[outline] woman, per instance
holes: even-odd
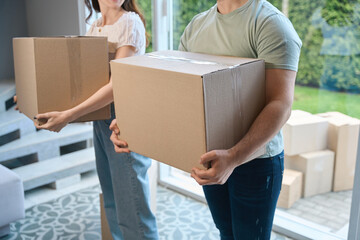
[[[94,121],[94,144],[97,170],[103,194],[106,215],[112,235],[115,240],[120,239],[158,239],[156,220],[150,209],[149,198],[149,188],[147,170],[151,164],[151,159],[145,157],[130,151],[126,151],[120,154],[116,153],[110,139],[111,132],[108,127],[115,117],[113,104],[112,81],[110,77],[110,82],[82,103],[70,109],[60,112],[50,112],[36,115],[35,119],[45,119],[46,123],[42,125],[35,124],[37,128],[58,132],[70,122],[86,114],[111,104],[111,119],[98,121]],[[97,12],[101,12],[102,17],[95,21],[88,32],[87,36],[107,36],[109,44],[109,60],[145,53],[146,42],[144,18],[139,11],[134,0],[91,0],[84,0],[90,13],[87,20],[92,16],[92,8]]]

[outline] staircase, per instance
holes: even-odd
[[[16,172],[22,179],[25,191],[33,189],[41,186],[48,185],[54,188],[62,187],[73,184],[76,179],[80,179],[80,174],[90,171],[95,169],[95,158],[93,148],[89,147],[92,137],[92,126],[86,123],[80,123],[70,124],[63,129],[58,133],[51,132],[44,130],[37,131],[32,121],[25,116],[14,109],[13,98],[15,94],[15,85],[14,80],[0,80],[0,163]],[[63,183],[66,178],[66,184]]]

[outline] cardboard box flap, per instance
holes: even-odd
[[[327,122],[327,120],[323,118],[316,115],[309,115],[305,116],[298,117],[294,116],[290,116],[286,124],[294,126],[297,125],[315,124],[319,123],[323,123]]]
[[[206,128],[207,150],[222,149],[229,149],[239,142],[243,137],[265,105],[265,67],[263,61],[259,61],[252,65],[245,67],[241,65],[230,69],[227,71],[220,71],[209,74],[203,76],[204,101]],[[257,157],[265,153],[265,147],[263,147],[252,157]]]
[[[124,59],[119,59],[113,60],[114,62],[138,66],[146,66],[149,68],[174,72],[184,73],[194,75],[203,76],[203,75],[221,70],[232,68],[240,65],[263,60],[256,59],[238,58],[222,56],[207,55],[203,54],[193,53],[178,51],[161,51],[146,54],[143,56],[135,56],[130,58]]]
[[[325,113],[321,113],[316,115],[324,118],[328,120],[329,122],[330,123],[336,126],[353,125],[360,125],[360,120],[341,113],[339,112],[329,112]]]

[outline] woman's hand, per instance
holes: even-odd
[[[59,112],[50,112],[37,115],[33,118],[39,120],[34,122],[34,126],[35,125],[37,129],[44,129],[55,132],[58,132],[64,127],[71,121],[71,114],[67,111],[63,111]],[[45,123],[41,124],[39,124],[43,122]]]
[[[19,110],[18,105],[17,107],[17,98],[16,94],[13,98],[13,101],[16,105],[15,106],[15,110]]]
[[[131,151],[128,149],[128,145],[127,142],[119,139],[120,133],[120,131],[117,125],[116,120],[115,118],[111,123],[109,127],[109,128],[112,132],[110,139],[113,143],[115,152],[120,153],[128,153]]]

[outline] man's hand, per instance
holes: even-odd
[[[128,149],[128,145],[126,141],[121,140],[118,138],[120,135],[120,131],[117,125],[116,120],[115,118],[111,123],[109,127],[109,128],[112,132],[110,139],[113,143],[115,152],[120,153],[128,153],[131,151]]]
[[[201,169],[197,168],[193,168],[191,175],[200,185],[204,185],[223,184],[227,181],[230,176],[235,168],[237,167],[235,159],[230,150],[213,150],[202,155],[200,163],[205,166],[212,166],[206,170]]]

